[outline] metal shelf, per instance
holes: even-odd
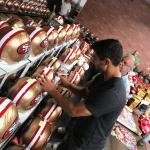
[[[28,59],[29,63],[28,63],[20,76],[20,77],[24,77],[27,72],[31,66],[32,66],[38,61],[39,61],[44,58],[45,57],[45,53],[44,52],[34,57],[33,56],[29,56]],[[40,63],[41,62],[39,62],[39,63]]]
[[[6,73],[6,71],[4,71],[4,70],[0,68],[0,79],[4,77]]]
[[[27,60],[24,60],[17,63],[13,64],[8,64],[8,63],[4,61],[0,61],[0,69],[4,71],[2,72],[1,70],[0,73],[4,74],[2,73],[5,72],[5,76],[3,76],[3,78],[0,84],[0,89],[2,87],[8,77],[13,74],[16,73],[22,69],[26,67],[26,65],[31,61]]]
[[[1,61],[0,64],[0,68],[6,72],[8,73],[6,74],[11,74],[15,73],[20,70],[27,65],[30,61],[26,59],[27,60],[23,60],[14,64],[9,64],[4,61]]]
[[[0,68],[0,88],[1,88],[7,78],[7,72]]]

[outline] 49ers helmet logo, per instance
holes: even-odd
[[[24,43],[18,47],[17,52],[17,53],[22,55],[25,54],[31,50],[29,43],[30,42],[25,42],[27,43]]]
[[[40,44],[41,47],[43,48],[47,48],[48,46],[48,39],[46,37]]]

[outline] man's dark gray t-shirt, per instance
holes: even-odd
[[[82,117],[77,117],[73,118],[74,123],[72,129],[70,131],[68,136],[58,149],[61,150],[100,150],[104,148],[105,143],[106,139],[109,135],[116,120],[123,108],[125,104],[126,100],[126,95],[125,90],[122,79],[120,78],[115,77],[109,80],[105,81],[103,75],[98,75],[95,79],[91,86],[89,86],[90,95],[88,99],[84,101],[87,108],[92,114],[92,116]]]

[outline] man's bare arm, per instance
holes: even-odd
[[[68,80],[62,77],[61,78],[61,84],[60,85],[68,89],[72,92],[77,95],[81,95],[82,97],[86,98],[90,95],[89,94],[88,86],[92,84],[93,80],[92,80],[88,82],[83,86],[79,86],[74,84],[71,84],[71,83],[67,81]]]

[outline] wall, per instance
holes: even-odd
[[[115,38],[119,39],[122,43],[125,51],[126,52],[130,50],[137,50],[139,51],[141,55],[142,61],[141,67],[145,69],[149,66],[150,66],[150,16],[150,5],[148,5],[145,1],[141,0],[88,0],[88,2],[79,16],[79,19],[81,23],[87,27],[93,32],[101,39],[108,38]]]

